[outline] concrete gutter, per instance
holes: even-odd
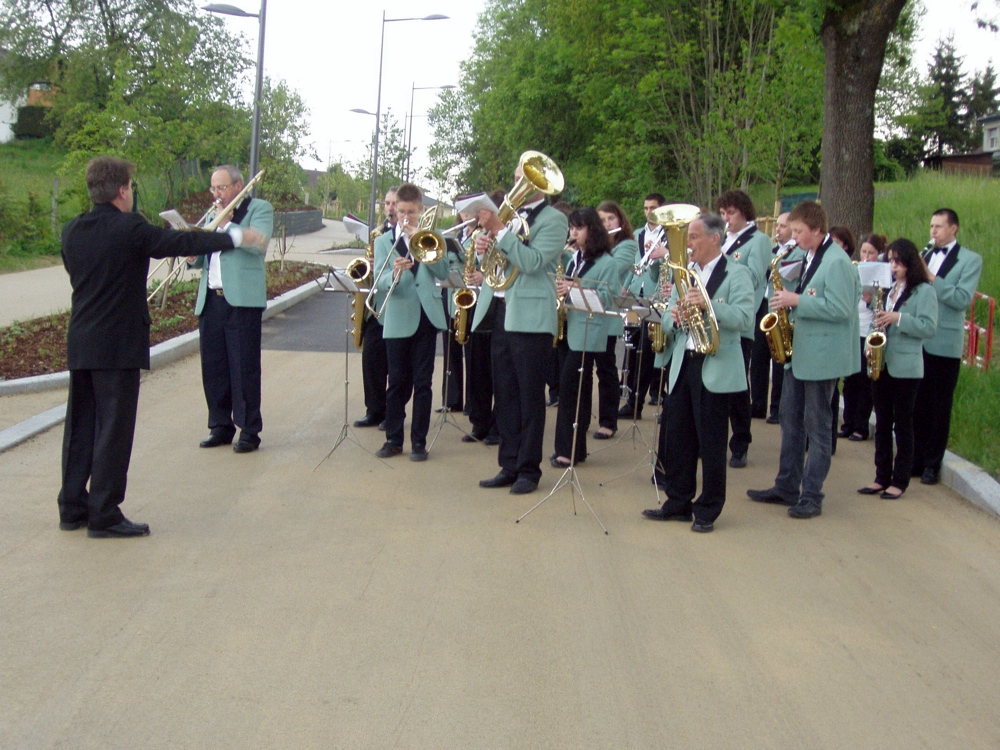
[[[5,451],[63,422],[66,414],[66,403],[0,431],[0,453]],[[150,351],[150,369],[156,369],[199,351],[199,331],[192,331],[152,347]],[[30,393],[61,388],[68,389],[69,373],[64,372],[0,382],[0,396]],[[321,291],[322,285],[313,280],[270,301],[262,316],[265,320],[279,313]]]

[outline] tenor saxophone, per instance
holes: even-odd
[[[356,259],[347,266],[347,273],[359,288],[371,286],[374,255],[374,242],[384,231],[380,228],[376,228],[370,234],[364,257]],[[361,350],[363,346],[366,292],[354,292],[351,317],[353,338],[356,349]]]
[[[463,275],[466,288],[456,290],[453,298],[456,310],[454,316],[455,341],[460,345],[464,345],[468,342],[471,321],[470,316],[471,309],[477,304],[478,294],[470,285],[470,279],[475,270],[475,245],[470,243],[467,253]]]

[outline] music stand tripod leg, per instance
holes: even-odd
[[[443,375],[443,389],[442,402],[440,415],[435,423],[431,428],[432,430],[436,429],[433,437],[428,444],[427,448],[428,453],[434,445],[438,437],[443,430],[445,424],[449,424],[457,429],[465,435],[471,434],[450,417],[450,408],[447,403],[449,379],[451,374],[450,369],[450,342],[451,328],[449,324],[449,337],[444,347],[443,357],[445,367]]]

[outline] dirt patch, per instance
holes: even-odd
[[[66,336],[70,313],[65,312],[14,324],[0,330],[0,381],[59,372],[67,370]],[[150,341],[152,346],[198,328],[198,319],[193,313],[199,281],[190,280],[173,285],[164,309],[151,309]],[[319,277],[325,269],[315,264],[286,261],[284,273],[279,272],[279,261],[266,263],[267,281],[267,296],[269,300]]]

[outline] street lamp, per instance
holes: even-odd
[[[266,5],[267,0],[261,0],[260,9],[258,14],[249,13],[233,5],[215,3],[203,6],[203,10],[215,13],[239,17],[258,18],[259,22],[259,31],[257,65],[251,140],[250,165],[248,179],[252,179],[258,171],[262,88],[263,80],[263,62],[265,31]],[[251,195],[256,196],[256,186],[251,191]]]
[[[406,181],[410,180],[410,160],[412,149],[412,134],[414,114],[414,92],[417,90],[448,90],[456,88],[455,86],[450,84],[441,86],[430,86],[416,87],[414,83],[411,87],[411,100],[409,120],[409,131],[407,139]]]
[[[384,9],[381,30],[380,55],[376,110],[374,114],[376,121],[373,160],[373,168],[370,207],[369,224],[370,229],[374,229],[375,225],[377,198],[377,178],[379,133],[380,129],[382,72],[383,68],[385,24],[391,22],[414,21],[426,21],[447,20],[448,16],[440,14],[434,14],[422,17],[386,18]],[[363,114],[373,114],[367,112]]]

